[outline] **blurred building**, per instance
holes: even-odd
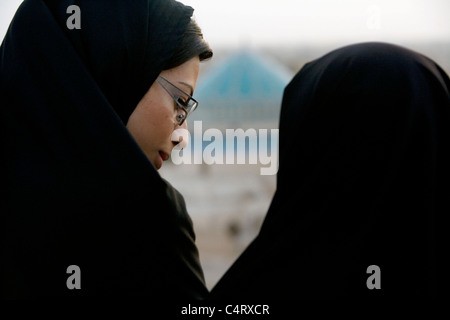
[[[195,94],[199,102],[199,107],[196,112],[192,114],[192,120],[203,120],[204,126],[220,128],[263,127],[277,128],[282,96],[285,87],[292,77],[292,72],[276,61],[264,55],[260,52],[248,49],[241,49],[231,54],[216,65],[209,69],[207,73],[200,76]]]

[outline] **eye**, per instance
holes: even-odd
[[[187,107],[188,101],[188,99],[184,99],[180,97],[177,99],[178,103],[179,103],[185,107]]]
[[[177,114],[176,116],[176,120],[179,124],[180,123],[186,119],[186,116],[184,112],[181,112]]]

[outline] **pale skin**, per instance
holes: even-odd
[[[172,141],[171,137],[174,130],[181,128],[187,129],[187,120],[180,126],[176,123],[175,118],[176,111],[174,101],[170,95],[155,81],[130,116],[126,125],[130,133],[147,157],[158,171],[161,167],[163,162],[169,159],[172,150],[178,141]],[[162,71],[160,75],[168,80],[180,89],[192,96],[196,85],[200,67],[200,62],[199,57],[195,57],[177,67]]]

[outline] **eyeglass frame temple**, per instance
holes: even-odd
[[[194,110],[196,109],[198,105],[198,101],[190,95],[176,86],[164,77],[160,75],[159,75],[156,80],[163,88],[172,98],[177,104],[178,106],[186,112],[186,118],[190,115],[192,107],[191,107],[189,111],[177,100],[175,95],[170,92],[159,80],[159,78],[163,79],[163,80],[176,89],[186,95],[189,99],[193,101],[195,106]]]

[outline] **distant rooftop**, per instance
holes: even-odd
[[[285,88],[293,76],[292,72],[276,61],[258,52],[250,50],[240,50],[233,53],[215,66],[211,66],[208,73],[202,76],[199,80],[195,94],[195,98],[199,100],[199,108],[192,116],[192,120],[203,120],[209,123],[222,123],[237,124],[258,121],[278,121],[282,97]]]

